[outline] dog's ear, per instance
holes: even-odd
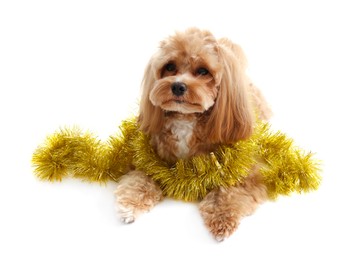
[[[140,103],[140,108],[138,120],[139,125],[141,130],[147,134],[151,134],[156,133],[160,131],[162,127],[162,121],[164,113],[160,107],[157,107],[152,104],[149,97],[151,91],[154,83],[157,79],[156,78],[155,70],[152,65],[153,61],[152,57],[145,70],[144,76],[142,82],[142,91]]]
[[[223,63],[223,69],[221,77],[219,93],[212,110],[206,125],[207,129],[209,129],[208,138],[214,143],[232,143],[239,140],[248,138],[252,133],[254,124],[254,118],[250,100],[247,90],[248,79],[245,73],[246,65],[246,58],[241,48],[230,41],[226,39],[220,39],[219,42],[218,51],[221,63]]]

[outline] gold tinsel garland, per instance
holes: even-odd
[[[103,182],[110,180],[118,181],[120,177],[128,171],[130,167],[143,171],[159,184],[165,196],[188,201],[200,200],[210,191],[218,187],[230,187],[242,182],[256,162],[262,161],[261,173],[268,190],[269,198],[275,198],[279,195],[287,195],[293,192],[299,192],[317,189],[320,182],[320,177],[318,173],[318,162],[313,159],[311,153],[306,153],[293,145],[293,141],[280,132],[272,133],[268,124],[259,122],[251,138],[243,141],[239,141],[232,145],[224,145],[214,152],[206,155],[196,156],[190,159],[179,160],[174,164],[170,164],[162,160],[151,147],[149,137],[140,131],[135,119],[122,122],[120,134],[111,137],[107,143],[100,142],[89,133],[83,133],[77,129],[65,129],[48,137],[44,145],[40,146],[34,153],[32,161],[35,167],[35,172],[39,178],[53,181],[69,175],[85,180]]]

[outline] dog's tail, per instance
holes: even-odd
[[[115,137],[111,137],[110,141],[106,143],[101,142],[90,133],[84,133],[78,128],[74,128],[70,129],[66,128],[59,131],[47,137],[43,145],[39,146],[34,153],[32,159],[35,174],[42,180],[57,181],[61,181],[64,177],[69,176],[92,182],[106,182],[109,180],[117,181],[119,177],[123,174],[124,167],[120,162],[120,151],[123,145],[123,138]]]

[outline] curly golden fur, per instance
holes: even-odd
[[[189,158],[199,154],[212,152],[221,144],[233,143],[239,140],[248,138],[252,133],[254,126],[255,114],[264,120],[268,119],[271,113],[261,93],[250,81],[245,72],[247,63],[244,53],[239,46],[224,38],[217,40],[210,32],[192,28],[183,32],[179,32],[161,42],[159,50],[152,57],[147,65],[142,83],[142,92],[139,117],[140,129],[150,136],[152,145],[161,158],[171,163],[181,158]],[[199,209],[207,227],[216,239],[220,241],[232,234],[243,216],[251,214],[259,204],[267,198],[266,189],[262,182],[255,166],[249,177],[239,186],[226,189],[222,188],[212,191],[201,201]],[[122,219],[126,223],[132,223],[140,212],[147,211],[163,198],[160,188],[148,177],[143,172],[133,171],[122,177],[118,185],[116,193],[118,210]]]

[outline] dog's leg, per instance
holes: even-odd
[[[257,173],[253,173],[241,184],[239,186],[227,188],[220,188],[212,191],[204,198],[199,207],[200,211],[206,225],[217,241],[221,241],[230,236],[237,228],[242,217],[252,214],[260,203],[266,200],[267,196],[267,191],[265,186],[261,181],[261,176]]]
[[[144,173],[140,171],[132,171],[121,177],[119,182],[117,188],[115,192],[117,205],[118,214],[120,215],[121,219],[124,223],[130,223],[134,222],[137,216],[141,213],[148,211],[159,202],[162,198],[162,191],[153,180]]]

